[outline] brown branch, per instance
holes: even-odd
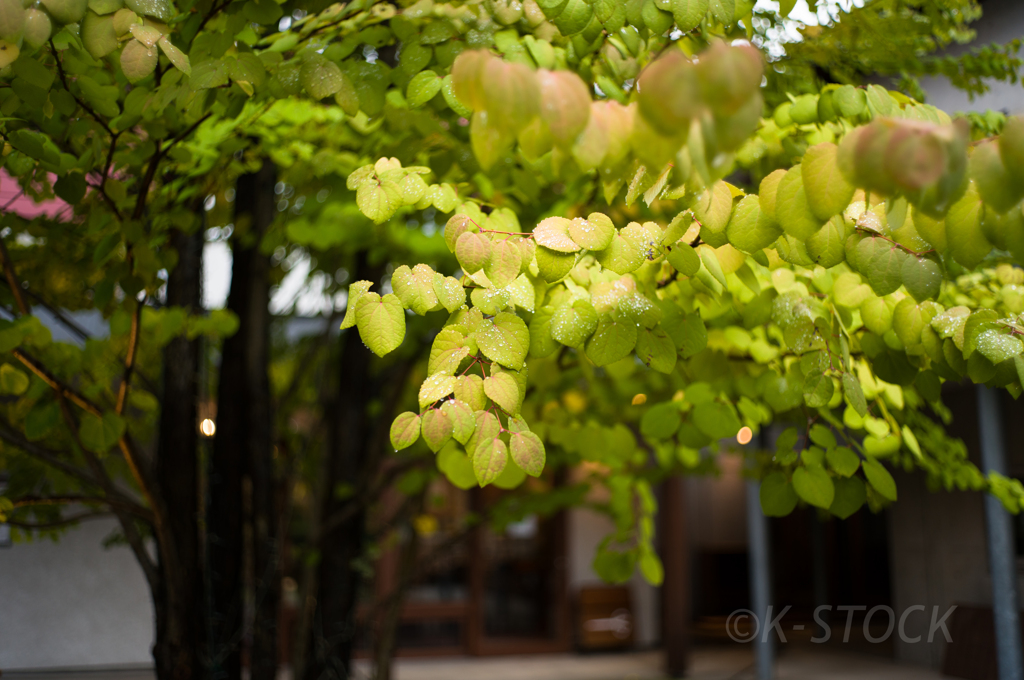
[[[92,511],[81,513],[49,522],[24,522],[17,520],[8,519],[5,523],[13,527],[25,530],[42,530],[58,528],[66,526],[85,520],[110,516],[112,513],[105,511]]]
[[[0,238],[0,265],[3,268],[4,276],[15,299],[19,311],[23,314],[30,314],[29,309],[17,281],[9,254],[4,239]]]
[[[136,504],[100,496],[67,495],[63,496],[38,497],[28,496],[12,500],[14,508],[38,506],[82,504],[80,505],[97,504],[106,505],[113,509],[119,509],[131,513],[148,522],[152,522],[152,513],[146,509]]]
[[[51,38],[49,44],[56,63],[60,79],[64,87],[72,96],[78,105],[83,109],[113,138],[115,134],[106,122],[90,107],[75,95],[71,90],[57,50]]]
[[[10,352],[25,366],[45,382],[61,397],[70,401],[94,416],[102,417],[102,410],[95,404],[49,372],[39,361],[20,348],[16,348]]]
[[[174,146],[193,132],[213,114],[211,113],[207,113],[199,119],[188,128],[176,136],[169,142],[167,146],[162,148],[159,153],[163,156]]]
[[[100,486],[99,482],[88,471],[61,460],[59,452],[51,450],[29,441],[23,437],[8,423],[0,419],[0,438],[12,445],[22,450],[29,455],[88,485]]]
[[[124,372],[118,392],[115,408],[115,412],[119,415],[123,414],[126,405],[132,373],[134,368],[140,334],[140,322],[142,309],[145,301],[136,303],[136,309],[132,319],[127,352],[124,367]]]

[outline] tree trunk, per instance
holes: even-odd
[[[201,567],[201,535],[197,520],[200,508],[197,413],[200,340],[190,340],[183,334],[171,341],[164,349],[163,395],[155,473],[159,493],[168,511],[167,521],[174,544],[174,552],[162,551],[159,556],[160,580],[154,596],[156,619],[156,639],[153,650],[157,676],[162,680],[186,680],[206,676],[202,660],[206,641],[203,617],[203,571]],[[178,252],[178,264],[170,273],[167,285],[167,305],[187,308],[194,312],[200,309],[203,237],[202,229],[198,227],[194,233],[170,232],[171,246]]]
[[[297,641],[306,646],[301,672],[306,680],[344,679],[350,677],[352,651],[356,636],[355,615],[360,575],[354,564],[364,551],[365,511],[363,507],[329,535],[320,538],[320,559],[315,571],[315,585],[308,590],[316,599],[308,639]],[[372,355],[363,343],[356,329],[350,329],[342,334],[342,346],[339,367],[337,396],[329,411],[329,427],[322,483],[320,522],[340,512],[346,501],[334,492],[341,485],[357,486],[367,471],[370,456],[374,448],[375,423],[366,412],[367,405],[375,396],[377,388],[370,374]],[[381,272],[360,262],[356,269],[356,279],[378,280]]]
[[[227,307],[239,317],[239,330],[224,342],[219,377],[217,425],[210,472],[211,503],[209,512],[215,676],[232,679],[241,678],[242,648],[249,641],[251,679],[272,680],[276,674],[277,624],[280,583],[268,369],[269,353],[269,257],[260,251],[260,240],[276,214],[274,202],[275,167],[266,161],[260,171],[238,178],[232,277]],[[245,572],[252,574],[251,594],[252,612],[247,616]],[[251,624],[251,640],[243,640]]]

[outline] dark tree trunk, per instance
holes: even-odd
[[[159,494],[168,512],[167,519],[174,549],[160,552],[160,580],[154,596],[156,619],[156,639],[153,652],[158,678],[184,680],[206,676],[201,657],[206,643],[203,616],[203,571],[201,567],[201,536],[198,521],[200,506],[198,454],[197,405],[199,391],[200,341],[181,335],[172,340],[164,349],[163,397],[155,471],[155,478]],[[175,230],[170,234],[171,246],[178,252],[178,263],[170,273],[167,288],[167,305],[187,308],[195,312],[200,309],[203,234],[200,228],[190,235]]]
[[[355,613],[360,575],[354,564],[364,551],[365,508],[353,514],[329,535],[320,537],[320,560],[316,568],[315,587],[309,590],[316,599],[308,639],[298,641],[306,646],[303,673],[305,680],[345,679],[350,677],[352,651],[356,636]],[[373,357],[354,328],[343,333],[336,399],[328,411],[327,455],[323,468],[320,522],[339,513],[346,503],[333,491],[340,486],[356,487],[364,477],[374,445],[375,424],[365,410],[378,391],[370,372]],[[361,262],[356,269],[356,279],[378,280],[381,272]]]
[[[258,172],[240,177],[237,183],[232,277],[227,307],[239,317],[239,330],[224,342],[219,376],[217,425],[210,471],[210,506],[209,513],[215,677],[241,678],[242,646],[248,646],[252,680],[272,680],[276,674],[277,624],[280,583],[268,369],[269,353],[269,257],[260,251],[260,241],[276,214],[274,195],[275,169],[269,161]],[[252,576],[253,613],[248,617],[244,609],[247,570]],[[252,639],[241,639],[250,621]]]

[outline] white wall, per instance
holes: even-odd
[[[575,598],[581,587],[607,585],[593,570],[592,564],[598,545],[606,536],[614,531],[614,525],[607,516],[588,509],[571,509],[569,513],[569,544],[567,553],[569,562],[569,576],[568,581],[570,598]],[[638,647],[649,647],[657,643],[660,637],[660,605],[659,590],[645,581],[639,573],[635,573],[629,584],[634,612],[636,628],[634,641]]]
[[[116,521],[103,519],[88,521],[65,535],[56,543],[47,539],[0,548],[0,669],[7,671],[20,669],[152,666],[153,616],[150,594],[141,571],[128,547],[103,548],[102,541],[115,529]]]
[[[949,113],[994,110],[1005,110],[1012,114],[1024,113],[1024,87],[1019,80],[1016,84],[992,82],[990,91],[970,101],[967,94],[952,87],[947,79],[940,77],[921,78],[921,83],[928,95],[927,102]],[[986,0],[982,6],[984,16],[971,27],[978,33],[973,46],[978,47],[994,43],[1003,44],[1015,39],[1024,37],[1024,3],[1019,0]],[[972,46],[956,46],[948,51],[955,56],[969,51]]]

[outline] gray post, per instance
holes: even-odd
[[[1015,560],[1014,541],[1010,516],[999,500],[990,494],[985,494],[985,505],[989,559],[992,582],[993,606],[999,680],[1024,680],[1024,662],[1022,658]],[[1006,475],[1005,451],[1002,433],[1002,422],[997,391],[978,384],[977,390],[980,439],[983,471]]]
[[[769,609],[771,598],[771,576],[768,540],[768,522],[761,510],[759,495],[759,483],[753,480],[747,480],[747,511],[751,605],[757,619],[753,624],[758,631],[753,640],[755,658],[756,680],[773,680],[774,674],[775,642],[770,632],[766,629],[769,619]]]

